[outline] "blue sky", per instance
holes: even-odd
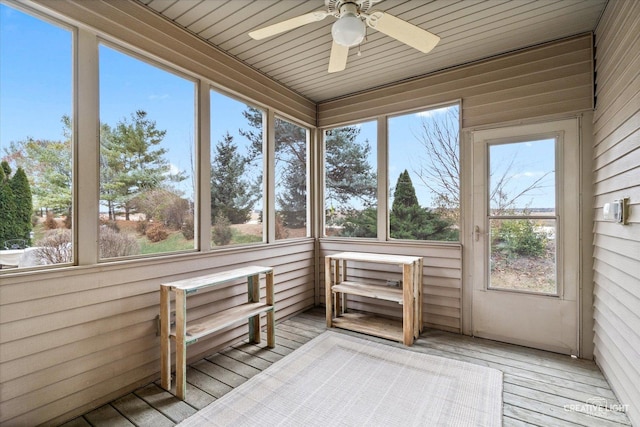
[[[62,139],[61,117],[72,112],[72,32],[37,19],[0,3],[0,145],[5,148],[9,143],[30,137],[38,139]],[[190,160],[193,152],[193,140],[195,133],[195,85],[193,81],[134,58],[105,45],[100,46],[100,121],[112,126],[138,109],[147,111],[149,119],[156,121],[158,129],[168,130],[162,145],[169,150],[167,158],[175,168],[191,174]],[[437,120],[441,110],[428,114],[411,114],[393,118],[390,127],[389,178],[390,186],[394,186],[400,172],[406,168],[413,175],[421,146],[413,135],[422,118]],[[212,101],[212,146],[228,130],[241,143],[237,130],[247,124],[241,113],[246,104],[217,96]],[[549,169],[548,150],[544,144],[517,144],[517,149],[522,155],[513,183],[526,183],[535,178],[535,174]],[[361,126],[360,138],[376,143],[375,123],[371,122]],[[431,198],[417,178],[411,176],[422,206],[430,205]],[[529,201],[533,207],[549,206],[552,200],[541,195],[532,195]],[[191,183],[189,178],[182,186],[185,192]],[[376,156],[373,148],[372,159]]]

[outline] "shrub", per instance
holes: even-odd
[[[72,228],[72,216],[70,211],[64,218],[63,220],[63,224],[65,228],[70,229]]]
[[[216,217],[213,227],[212,232],[212,239],[216,246],[220,246],[227,245],[231,242],[232,236],[232,231],[230,226],[230,222],[223,214],[219,213]]]
[[[180,197],[180,195],[171,190],[163,189],[154,189],[145,192],[135,197],[132,202],[133,209],[145,214],[147,219],[151,219],[157,222],[162,222],[168,227],[175,230],[180,230],[184,222],[188,216],[191,208],[189,201]]]
[[[188,240],[193,240],[194,238],[195,229],[195,225],[193,216],[189,216],[189,217],[185,219],[184,223],[182,225],[181,230],[184,237]]]
[[[289,232],[287,228],[286,228],[284,224],[283,219],[280,213],[276,213],[275,222],[275,235],[276,239],[285,239],[289,237]]]
[[[35,253],[38,260],[38,264],[55,264],[72,262],[73,258],[72,242],[72,234],[70,230],[66,229],[55,229],[46,231],[44,237],[36,243]]]
[[[150,222],[145,220],[143,221],[138,221],[136,225],[136,230],[139,234],[144,236],[146,233],[147,229],[150,225]]]
[[[43,223],[45,231],[46,230],[53,230],[58,228],[58,224],[54,217],[53,213],[51,212],[47,212],[46,217]]]
[[[113,220],[102,220],[100,221],[101,227],[101,233],[103,233],[105,228],[108,228],[116,232],[120,232],[120,228],[117,221]]]
[[[547,239],[543,233],[539,233],[534,230],[534,224],[532,220],[526,219],[520,220],[507,220],[502,223],[497,232],[499,247],[509,255],[541,256],[546,253]]]
[[[168,233],[166,229],[163,225],[158,223],[154,223],[147,227],[145,234],[150,241],[156,243],[154,242],[159,242],[164,240],[168,238]]]
[[[100,258],[113,258],[140,254],[140,248],[136,240],[132,235],[120,233],[109,225],[102,225],[100,228],[100,239],[99,243],[100,247]]]

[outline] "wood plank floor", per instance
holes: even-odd
[[[592,362],[523,347],[427,329],[410,350],[417,351],[499,369],[504,373],[503,410],[503,426],[577,426],[610,427],[631,425],[625,413],[607,408],[622,408],[597,366]],[[191,365],[187,371],[187,399],[181,402],[172,394],[159,387],[159,380],[67,423],[63,427],[90,426],[173,426],[296,349],[325,330],[324,310],[314,309],[277,324],[276,329],[276,349],[267,349],[266,344],[256,345],[241,343]],[[403,346],[386,340],[366,336],[367,339],[384,342],[390,345]],[[597,398],[602,406],[587,405]],[[352,332],[337,330],[347,334],[360,335]]]

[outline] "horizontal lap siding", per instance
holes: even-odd
[[[318,126],[325,127],[437,104],[462,98],[462,123],[465,128],[496,123],[591,110],[593,81],[592,66],[592,35],[584,35],[497,57],[477,63],[441,72],[404,83],[322,103],[318,107]]]
[[[346,240],[342,241],[320,239],[320,295],[323,302],[325,293],[324,278],[324,257],[337,252],[350,251],[424,257],[423,280],[423,320],[426,327],[460,333],[462,329],[461,320],[462,282],[461,276],[462,264],[460,245],[418,244],[404,244],[400,242],[386,243]],[[384,285],[387,280],[402,280],[402,270],[392,265],[377,265],[349,262],[348,279],[364,281],[370,283]],[[397,303],[355,296],[348,296],[349,307],[355,309],[393,317],[402,317],[402,309]]]
[[[596,92],[597,100],[594,118],[593,178],[594,186],[594,323],[596,360],[621,402],[629,405],[628,414],[634,424],[640,424],[640,388],[640,293],[640,71],[640,2],[632,0],[610,2],[596,31]],[[603,220],[602,205],[623,197],[630,197],[630,209],[629,225],[624,226]]]
[[[179,256],[164,261],[150,260],[117,265],[70,269],[66,273],[56,272],[4,278],[0,290],[0,425],[35,425],[56,418],[63,420],[74,414],[79,414],[119,396],[140,385],[158,378],[160,365],[159,339],[156,335],[156,317],[159,312],[159,287],[162,283],[252,264],[274,266],[275,281],[276,319],[282,319],[314,305],[314,244],[312,240],[218,252],[207,255]],[[223,285],[211,291],[199,293],[188,298],[188,317],[194,319],[247,301],[246,282],[236,282]],[[246,336],[247,324],[240,324],[229,328],[215,337],[203,340],[189,347],[188,354],[190,361]],[[263,278],[261,296],[265,294]]]

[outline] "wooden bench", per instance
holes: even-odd
[[[352,330],[402,342],[410,347],[423,329],[422,308],[422,279],[423,261],[422,257],[405,256],[352,252],[344,252],[325,256],[325,279],[326,317],[327,327],[337,327]],[[402,288],[389,287],[375,284],[351,281],[347,280],[347,261],[380,264],[393,264],[399,266],[402,270]],[[402,305],[403,313],[401,322],[366,314],[346,312],[346,294],[361,296],[395,302]]]
[[[171,390],[171,339],[175,339],[176,351],[176,396],[184,401],[186,385],[186,347],[204,337],[217,332],[229,326],[248,319],[249,331],[249,340],[253,343],[260,343],[260,313],[267,313],[267,345],[271,348],[275,347],[274,275],[272,267],[250,266],[177,281],[160,285],[161,386],[167,390]],[[187,322],[186,297],[204,289],[227,282],[247,278],[248,302],[204,317]],[[260,274],[264,274],[266,282],[266,303],[260,302]],[[171,327],[171,292],[175,292],[175,327]]]

